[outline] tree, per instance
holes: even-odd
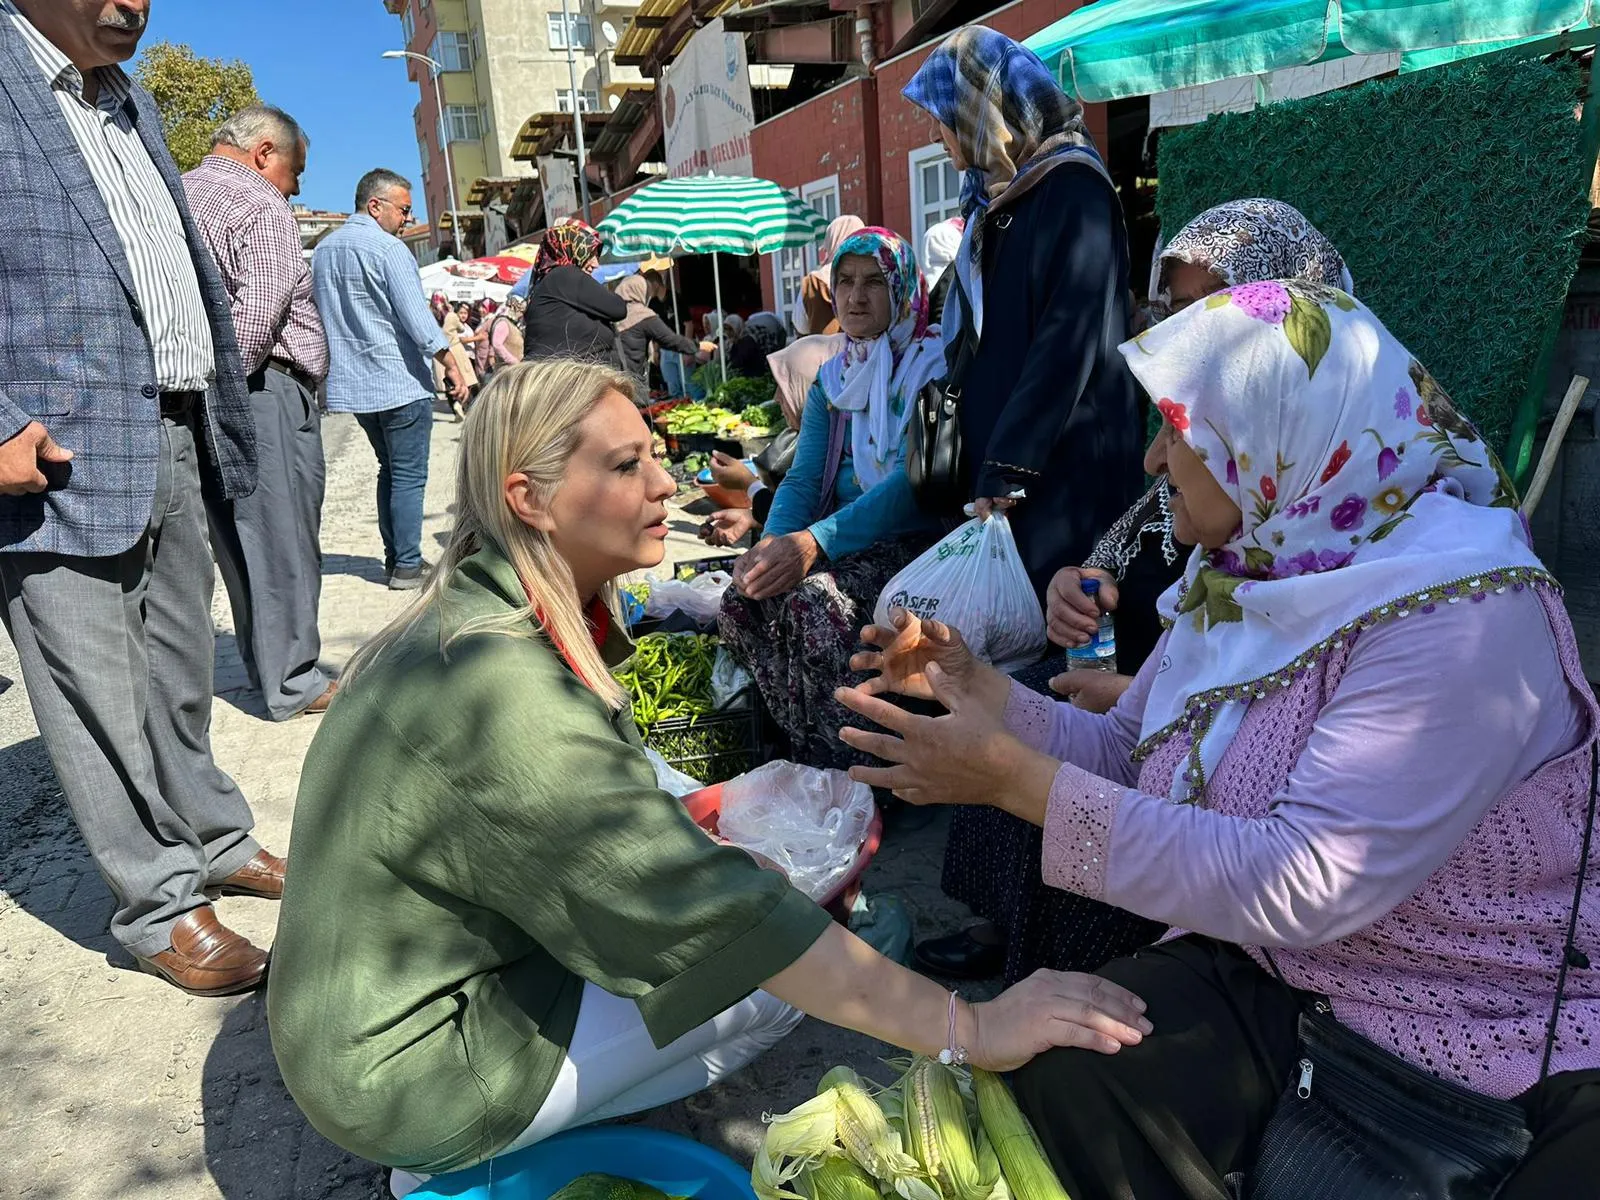
[[[165,138],[181,172],[196,166],[210,150],[212,134],[223,122],[243,108],[260,103],[249,65],[237,59],[231,62],[201,57],[188,45],[161,41],[148,46],[141,54],[134,72],[137,82],[151,94],[162,116]]]

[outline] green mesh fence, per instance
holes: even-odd
[[[1430,370],[1496,446],[1507,446],[1515,416],[1539,368],[1542,349],[1576,270],[1590,207],[1590,173],[1575,112],[1583,76],[1573,64],[1511,59],[1481,61],[1366,83],[1341,92],[1211,118],[1199,125],[1165,133],[1160,141],[1158,209],[1163,228],[1172,232],[1213,204],[1250,195],[1278,198],[1302,210],[1344,254],[1359,296]]]

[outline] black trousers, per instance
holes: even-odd
[[[1144,998],[1155,1032],[1140,1044],[1109,1056],[1078,1050],[1055,1050],[1040,1056],[1016,1074],[1014,1088],[1067,1191],[1076,1200],[1229,1200],[1223,1177],[1249,1169],[1260,1137],[1295,1068],[1298,1019],[1306,998],[1264,972],[1239,948],[1192,935],[1108,964],[1100,972]],[[1600,1194],[1600,1070],[1551,1075],[1541,1114],[1537,1087],[1518,1100],[1527,1107],[1534,1143],[1528,1156],[1501,1194],[1501,1200],[1568,1200]]]

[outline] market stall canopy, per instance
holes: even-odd
[[[769,181],[746,177],[701,176],[659,180],[640,189],[601,222],[599,229],[610,252],[617,254],[669,253],[676,251],[703,253],[761,254],[820,241],[828,222],[800,198]]]
[[[1337,59],[1352,54],[1402,53],[1402,71],[1499,49],[1521,42],[1591,29],[1600,17],[1600,0],[1303,0],[1098,0],[1029,37],[1025,44],[1042,58],[1066,88],[1084,101],[1104,101],[1144,95]]]

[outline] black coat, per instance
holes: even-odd
[[[652,341],[666,350],[677,352],[692,358],[697,354],[699,347],[694,341],[675,332],[658,316],[652,316],[616,334],[623,368],[646,388],[640,396],[648,395],[649,348]]]
[[[627,303],[575,266],[560,266],[551,270],[531,291],[525,318],[525,361],[568,356],[620,365],[615,346],[614,324],[626,317]]]
[[[1117,347],[1127,337],[1129,254],[1120,204],[1111,184],[1091,168],[1070,162],[1058,166],[1011,205],[986,221],[983,250],[984,335],[965,377],[960,412],[964,454],[973,497],[999,497],[1021,486],[1028,494],[1012,513],[1012,524],[1027,571],[1041,597],[1057,568],[1081,563],[1097,539],[1141,494],[1144,432],[1134,382]],[[966,328],[972,319],[964,293],[957,287],[958,321]],[[950,365],[954,366],[959,341],[950,341]],[[1005,213],[1013,219],[1006,230],[996,228]]]

